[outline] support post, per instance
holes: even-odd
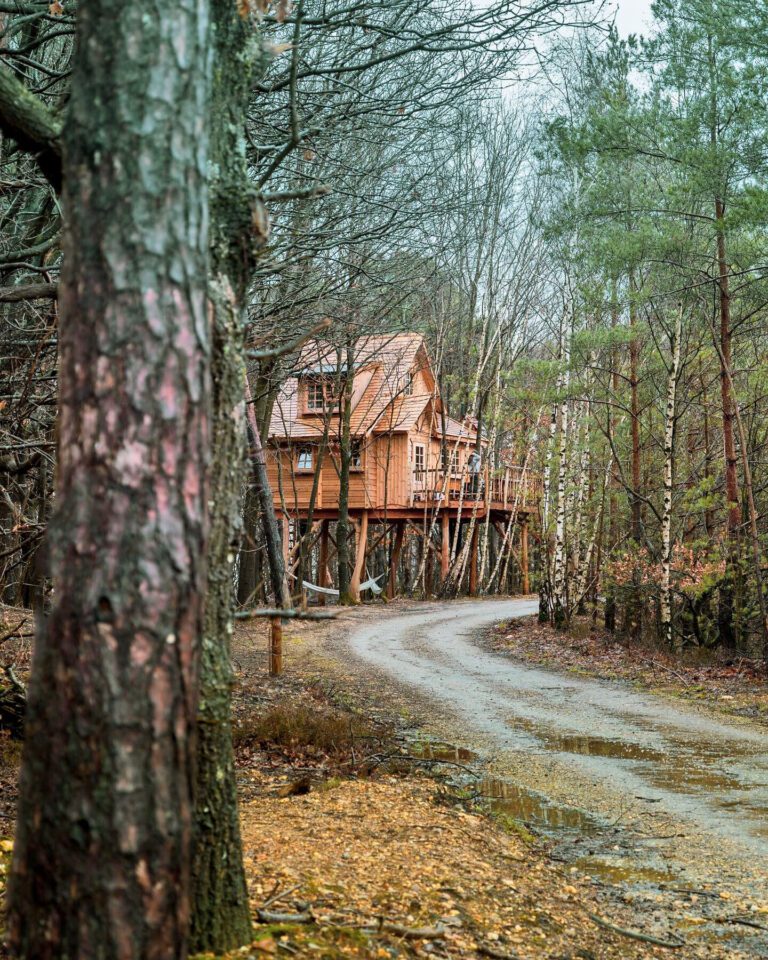
[[[360,598],[360,583],[365,561],[367,544],[368,526],[368,511],[363,509],[357,532],[357,543],[355,561],[354,567],[349,587],[349,594],[355,602],[359,602]]]
[[[271,676],[276,676],[281,674],[282,670],[282,621],[280,617],[276,616],[270,618],[270,636],[269,659],[269,672]]]
[[[477,595],[478,579],[478,553],[479,531],[479,524],[475,521],[472,534],[470,548],[469,592],[471,596]]]
[[[290,565],[290,523],[287,514],[282,514],[281,519],[282,547],[283,555],[286,573],[287,573]]]
[[[526,517],[521,520],[521,559],[522,581],[522,590],[525,595],[530,594],[529,564],[528,519]]]
[[[318,582],[319,586],[324,587],[328,586],[328,572],[327,568],[328,562],[329,521],[324,519],[321,524],[318,572]],[[318,593],[318,604],[325,607],[326,601],[326,596],[322,593]]]
[[[441,579],[444,583],[448,575],[449,570],[450,548],[450,536],[449,517],[447,511],[443,511],[441,518]]]
[[[405,522],[399,519],[396,523],[395,539],[392,552],[387,592],[388,599],[394,599],[396,594],[397,580],[397,574],[401,555],[405,532]]]

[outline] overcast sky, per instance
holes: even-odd
[[[623,36],[633,33],[647,33],[650,20],[650,10],[651,0],[613,0],[617,11],[616,22],[619,33]]]

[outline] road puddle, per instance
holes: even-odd
[[[595,762],[616,760],[651,788],[665,793],[667,806],[676,804],[673,798],[701,798],[712,807],[712,814],[731,809],[741,815],[728,825],[728,832],[745,837],[768,837],[768,769],[765,750],[759,743],[738,741],[720,744],[675,736],[658,723],[646,724],[640,717],[633,720],[640,726],[647,726],[658,742],[650,745],[627,739],[562,731],[552,724],[514,715],[507,719],[508,726],[536,739],[539,747],[547,752],[576,755],[595,758]]]
[[[440,762],[467,769],[451,778],[463,789],[467,789],[477,799],[487,801],[491,810],[520,822],[540,832],[552,834],[565,831],[593,835],[600,827],[599,822],[584,811],[577,808],[555,803],[544,795],[509,781],[490,777],[482,777],[471,768],[480,762],[480,755],[468,749],[440,741],[428,741],[415,744],[410,749],[411,754],[421,760]]]
[[[616,739],[611,739],[592,736],[548,734],[543,737],[543,745],[548,750],[578,754],[582,755],[654,762],[662,762],[666,759],[664,753],[649,747]]]
[[[574,859],[571,865],[586,875],[613,885],[627,884],[638,885],[648,884],[656,886],[674,879],[675,874],[668,870],[631,862],[628,858],[611,858],[596,856],[586,856]]]
[[[513,783],[498,779],[488,778],[481,781],[479,791],[480,796],[488,801],[491,808],[494,812],[503,814],[545,833],[567,831],[571,831],[589,835],[594,833],[600,828],[598,822],[584,811],[574,807],[556,804],[543,795]]]
[[[478,754],[470,750],[447,743],[434,741],[419,743],[413,747],[413,755],[420,759],[438,761],[449,763],[466,764],[478,761],[480,759]]]

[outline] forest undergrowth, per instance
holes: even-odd
[[[621,642],[597,622],[591,612],[573,618],[570,630],[558,630],[548,624],[539,623],[535,617],[521,618],[495,625],[488,633],[492,648],[529,662],[605,679],[627,681],[643,690],[696,703],[711,710],[768,724],[768,679],[763,660],[738,655],[720,648],[690,647],[680,653],[671,652],[656,642]]]

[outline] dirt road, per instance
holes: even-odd
[[[768,878],[764,870],[768,848],[768,746],[764,729],[752,724],[726,722],[694,708],[636,691],[624,684],[592,680],[522,664],[488,649],[481,640],[482,629],[490,624],[536,612],[532,601],[481,601],[422,605],[419,610],[367,623],[353,630],[348,641],[351,653],[381,677],[402,687],[427,722],[431,734],[491,758],[494,773],[513,782],[510,795],[532,818],[585,830],[590,823],[622,827],[636,842],[612,846],[595,841],[581,856],[581,866],[587,865],[592,852],[596,875],[610,875],[610,869],[644,880],[665,877],[687,883],[709,881],[726,897],[768,896]]]

